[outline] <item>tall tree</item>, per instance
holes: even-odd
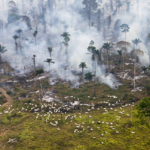
[[[19,34],[19,38],[20,48],[20,54],[21,52],[21,40],[20,36],[23,30],[22,29],[19,29],[15,31]]]
[[[69,46],[68,42],[70,41],[70,36],[72,36],[68,33],[70,32],[64,32],[64,33],[60,35],[63,37],[64,37],[64,41],[62,42],[66,48],[66,61],[68,64],[68,58],[69,60],[68,55],[68,46]]]
[[[19,39],[20,37],[20,36],[23,30],[22,29],[19,29],[15,31],[19,34]]]
[[[1,54],[5,53],[7,51],[4,46],[0,45],[0,64],[2,61]]]
[[[129,0],[125,1],[125,2],[127,6],[127,8],[126,12],[129,13],[130,11],[131,2]]]
[[[53,60],[48,58],[46,61],[43,62],[47,62],[49,65],[49,74],[50,72],[50,64],[53,63],[54,64],[56,62],[51,61]]]
[[[47,48],[50,55],[50,59],[51,58],[51,54],[53,49],[52,47],[49,47]]]
[[[84,63],[86,62],[81,62],[79,66],[79,68],[82,68],[82,81],[84,84],[84,68],[87,68],[86,64]]]
[[[84,11],[86,12],[89,20],[89,28],[91,25],[91,15],[92,11],[96,11],[98,6],[97,1],[95,0],[83,0],[82,4],[85,5]]]
[[[15,41],[16,51],[17,54],[18,52],[18,48],[17,39],[20,38],[16,35],[13,36],[13,37]]]
[[[92,52],[92,59],[91,57],[92,63],[92,72],[94,70],[94,73],[96,76],[96,59],[95,55],[96,47],[94,45],[94,41],[92,39],[87,49],[91,54]],[[95,65],[95,69],[94,69],[94,65]],[[95,62],[95,63],[94,64],[94,62]]]
[[[125,42],[126,40],[126,33],[129,32],[130,27],[126,24],[123,24],[119,27],[121,27],[123,33],[124,31],[125,35]]]
[[[35,46],[36,44],[36,36],[37,38],[38,31],[36,31],[38,30],[34,31],[33,35],[35,39]]]
[[[108,43],[104,43],[102,48],[105,50],[106,50],[107,56],[107,70],[109,73],[110,69],[110,61],[109,57],[110,49],[113,47],[109,44],[111,43],[106,42]],[[108,67],[109,65],[109,69]]]
[[[119,58],[120,70],[121,68],[122,56],[122,50],[119,50],[117,51],[119,55]]]
[[[98,31],[101,31],[101,11],[102,10],[98,9],[97,14],[97,27]]]
[[[135,69],[136,65],[136,56],[138,55],[142,55],[143,57],[144,53],[143,51],[138,49],[135,49],[131,51],[131,54],[135,56],[134,67],[134,91],[135,89],[135,77],[136,71],[135,73],[136,67]]]

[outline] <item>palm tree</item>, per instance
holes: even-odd
[[[47,48],[50,55],[50,59],[51,58],[51,54],[53,49],[52,47],[49,47]]]
[[[2,54],[6,52],[7,51],[4,46],[0,45],[0,64],[2,60],[1,55]]]
[[[20,36],[23,30],[22,29],[19,29],[15,31],[19,34],[20,44],[20,53],[21,51],[21,40]]]
[[[107,55],[107,70],[109,70],[110,70],[110,62],[109,55],[110,49],[113,47],[109,45],[111,44],[107,42],[108,43],[104,43],[102,47],[105,51],[106,49]],[[109,63],[109,69],[108,68],[108,61]]]
[[[81,62],[79,66],[79,68],[82,68],[82,81],[84,84],[84,68],[87,68],[86,64],[84,63],[86,62]]]
[[[38,30],[34,31],[33,35],[35,39],[35,46],[36,44],[36,36],[37,38],[38,31],[36,31]]]
[[[137,39],[133,40],[132,41],[134,45],[134,49],[135,49],[135,45],[137,49],[138,44],[142,42],[141,40],[136,38]]]
[[[18,49],[17,45],[18,45],[17,43],[17,39],[20,38],[16,35],[14,36],[13,37],[15,41],[16,49],[16,53],[18,53]]]
[[[19,29],[15,31],[19,34],[19,39],[20,37],[20,36],[23,30],[22,29]]]
[[[53,63],[53,64],[56,63],[51,60],[53,59],[47,58],[47,60],[43,62],[47,62],[49,65],[49,74],[50,72],[50,64]]]
[[[135,49],[130,52],[132,53],[130,54],[135,55],[134,69],[134,91],[135,89],[135,69],[136,65],[135,67],[136,63],[136,56],[139,55],[144,55],[144,52],[143,51],[138,49]]]

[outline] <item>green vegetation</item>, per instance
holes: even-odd
[[[44,70],[42,69],[37,69],[36,71],[36,75],[44,73]]]

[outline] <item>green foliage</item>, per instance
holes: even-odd
[[[79,68],[87,68],[86,64],[84,63],[86,62],[81,62],[79,66]]]
[[[140,102],[138,106],[136,106],[138,113],[138,115],[137,115],[139,118],[148,117],[150,118],[150,96],[149,98],[145,98]]]
[[[79,94],[78,97],[84,97],[86,95],[84,94]]]
[[[21,90],[18,88],[13,89],[16,91],[14,92],[17,92]]]
[[[91,72],[89,72],[85,74],[85,79],[91,81],[94,75],[93,76]]]
[[[50,63],[48,64],[53,63],[54,64],[56,62],[51,61],[53,60],[48,58],[45,62]]]
[[[108,43],[104,43],[102,48],[108,51],[111,49],[109,48],[113,48],[109,45],[111,44],[107,42]]]
[[[72,36],[68,33],[70,32],[64,32],[64,33],[60,35],[63,37],[64,37],[64,41],[62,42],[67,48],[68,46],[68,42],[70,41],[70,37],[68,36]]]
[[[122,99],[123,100],[127,100],[125,101],[131,102],[135,101],[135,99],[134,95],[126,93],[126,95],[125,93]]]
[[[37,69],[36,71],[36,75],[44,73],[44,71],[41,67],[41,69]]]
[[[10,95],[13,93],[11,91],[7,91],[7,94]]]
[[[0,53],[5,53],[7,51],[4,46],[0,45]]]
[[[126,24],[123,24],[119,27],[121,27],[122,30],[123,28],[122,32],[129,32],[130,27]]]
[[[19,37],[16,35],[13,36],[14,40],[17,40]]]
[[[137,47],[138,45],[138,44],[142,42],[141,40],[136,38],[137,39],[131,41],[134,43]]]
[[[4,99],[6,97],[4,96],[0,96],[0,100]]]
[[[25,92],[21,93],[20,94],[21,97],[26,97],[27,93]]]
[[[145,73],[148,68],[144,66],[141,67],[141,68],[144,72]]]

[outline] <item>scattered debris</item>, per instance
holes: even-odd
[[[18,142],[16,138],[12,139],[9,138],[9,141],[5,144],[13,143],[17,143]]]

